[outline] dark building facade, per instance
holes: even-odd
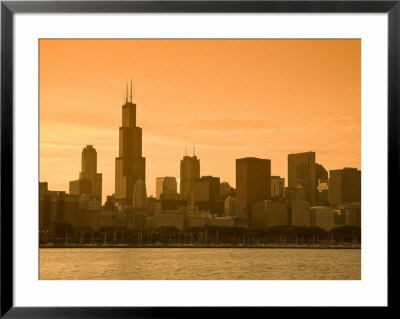
[[[211,213],[215,214],[221,212],[221,209],[217,209],[216,204],[216,200],[219,199],[220,191],[220,177],[204,176],[195,180],[193,186],[193,196],[194,204],[201,210],[210,210]]]
[[[316,204],[317,187],[316,186],[316,173],[315,152],[306,152],[304,153],[288,154],[288,187],[295,188],[299,185],[303,187],[305,194],[305,199],[310,202],[310,206],[315,206]]]
[[[92,193],[92,183],[90,180],[86,179],[78,179],[80,180],[70,181],[69,184],[69,193],[75,195],[91,195]]]
[[[329,204],[332,206],[343,203],[361,202],[361,171],[356,168],[349,168],[345,167],[345,168],[337,170],[331,170],[329,173],[329,188],[328,192]]]
[[[243,203],[244,212],[251,221],[251,216],[252,204],[271,198],[271,160],[251,157],[236,159],[236,198]]]
[[[317,163],[315,163],[316,167],[316,184],[328,182],[328,172],[321,164]]]
[[[141,178],[145,183],[145,159],[142,155],[142,129],[136,126],[136,104],[132,103],[132,84],[131,87],[131,98],[129,102],[126,96],[126,102],[122,107],[122,125],[119,129],[119,155],[115,160],[115,194],[117,201],[118,201],[124,204],[131,204],[135,183]]]
[[[54,223],[58,223],[65,222],[73,225],[76,217],[79,213],[79,195],[70,195],[63,191],[49,191],[45,182],[39,184],[39,230],[48,230],[53,229]]]

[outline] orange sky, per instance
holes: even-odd
[[[81,167],[81,151],[86,144],[93,144],[98,154],[98,172],[103,173],[103,199],[114,192],[115,157],[118,153],[118,128],[121,124],[121,107],[124,101],[125,85],[129,78],[133,77],[134,101],[137,105],[137,125],[143,128],[143,155],[146,159],[146,182],[148,195],[155,195],[155,179],[159,176],[179,176],[180,161],[187,145],[190,156],[194,145],[199,158],[201,175],[217,176],[235,186],[235,159],[248,156],[272,159],[272,174],[287,177],[287,153],[315,151],[317,161],[328,170],[349,167],[361,168],[361,40],[40,40],[40,181],[48,181],[50,190],[68,190],[68,182],[78,178]]]

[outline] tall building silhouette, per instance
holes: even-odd
[[[300,184],[303,188],[305,193],[305,199],[309,202],[311,206],[315,206],[316,204],[317,187],[316,182],[316,171],[315,152],[303,152],[305,153],[288,154],[288,187],[295,188]]]
[[[186,200],[190,203],[192,203],[192,197],[193,187],[194,181],[200,177],[200,161],[194,154],[192,157],[185,155],[181,161],[180,166],[180,195],[182,200]]]
[[[93,145],[87,145],[82,152],[81,167],[81,171],[79,175],[79,179],[74,181],[70,181],[69,188],[69,193],[72,195],[91,195],[96,196],[99,201],[103,200],[102,199],[102,174],[97,172],[97,152]]]
[[[119,129],[119,155],[115,160],[115,194],[118,201],[124,204],[131,205],[134,188],[135,183],[141,178],[145,184],[145,159],[142,155],[142,129],[136,126],[136,105],[132,101],[132,82],[131,80],[130,101],[128,101],[128,86],[126,89],[126,94],[125,103],[122,107],[122,125]]]
[[[236,159],[236,198],[243,203],[244,212],[251,221],[251,216],[252,204],[271,198],[271,160],[251,157]]]

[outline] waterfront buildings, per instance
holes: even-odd
[[[136,105],[132,101],[132,81],[131,84],[131,88],[130,101],[128,101],[128,91],[126,94],[126,99],[125,103],[122,107],[122,124],[119,130],[119,154],[115,161],[115,195],[118,201],[129,206],[132,202],[132,198],[135,184],[140,178],[144,183],[146,182],[145,165],[145,157],[142,156],[142,129],[136,125]]]
[[[69,194],[74,195],[92,195],[97,197],[100,202],[102,199],[102,174],[97,172],[97,152],[93,145],[87,145],[82,152],[81,167],[81,171],[79,175],[79,179],[74,181],[70,181],[69,186]]]
[[[306,152],[304,153],[288,154],[288,187],[296,187],[300,184],[303,188],[305,192],[305,199],[309,201],[311,206],[315,206],[316,202],[316,194],[317,190],[316,185],[316,173],[315,152]]]
[[[50,229],[55,222],[66,223],[76,227],[85,227],[97,230],[101,227],[149,228],[172,227],[179,229],[211,226],[222,227],[243,227],[262,228],[287,225],[308,227],[315,226],[330,230],[336,225],[361,226],[361,172],[355,168],[348,168],[330,171],[330,179],[324,167],[315,162],[315,152],[288,154],[288,187],[285,189],[285,179],[278,176],[271,176],[271,160],[252,157],[236,159],[236,189],[232,188],[227,181],[220,183],[220,177],[206,176],[200,177],[200,160],[195,156],[184,156],[180,163],[180,197],[178,197],[176,178],[167,176],[156,178],[156,198],[147,198],[145,178],[145,159],[142,155],[142,129],[136,125],[136,104],[132,103],[132,98],[122,106],[122,124],[119,130],[119,155],[115,160],[115,194],[108,196],[105,205],[101,208],[102,174],[97,173],[97,153],[93,145],[87,145],[82,152],[82,165],[78,180],[70,182],[70,194],[60,191],[49,191],[47,182],[39,183],[39,201],[40,229]],[[335,210],[327,205],[335,206]]]
[[[245,157],[247,158],[236,159],[236,198],[242,202],[245,214],[251,221],[251,214],[252,204],[271,198],[271,160],[251,157]]]
[[[329,175],[329,190],[328,194],[329,202],[330,206],[334,207],[336,205],[344,203],[361,202],[361,171],[356,168],[346,168],[335,170],[330,170]]]

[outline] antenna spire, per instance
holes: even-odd
[[[132,104],[132,77],[131,79],[131,84],[130,97],[130,101]]]
[[[193,156],[195,156],[195,147],[193,145]]]
[[[185,145],[185,156],[187,156],[187,147]]]
[[[128,103],[128,84],[126,84],[126,103]]]

